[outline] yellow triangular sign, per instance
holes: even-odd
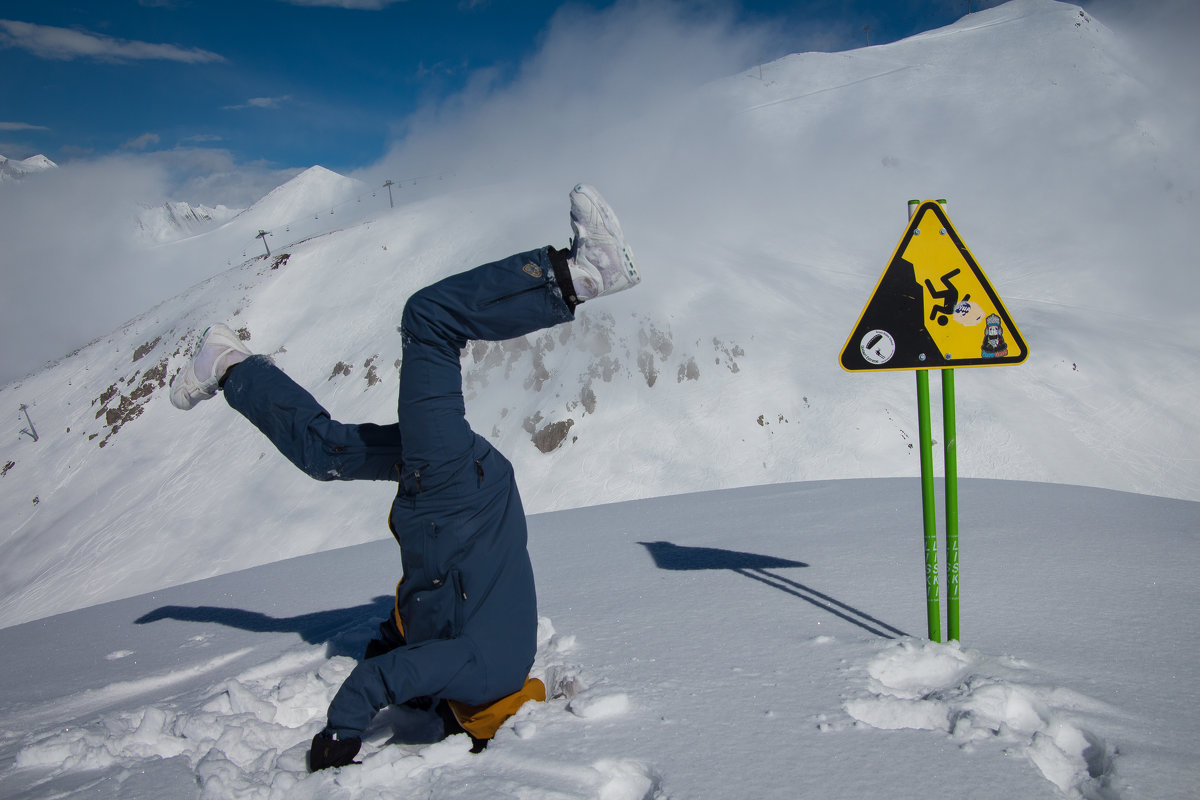
[[[1014,364],[1024,361],[1028,351],[1024,341],[996,292],[954,229],[939,202],[926,201],[919,206],[842,351],[840,361],[843,368],[850,371],[936,369]]]

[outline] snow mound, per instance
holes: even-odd
[[[949,644],[903,641],[882,652],[867,665],[868,693],[846,701],[845,708],[855,720],[870,727],[887,730],[909,729],[943,731],[963,749],[972,749],[980,742],[998,741],[1006,748],[1006,753],[1019,753],[1029,759],[1066,797],[1093,800],[1114,800],[1118,796],[1113,788],[1116,748],[1080,724],[1082,712],[1103,710],[1103,704],[1071,690],[1043,683],[1030,668],[1017,660],[989,657],[953,642]]]

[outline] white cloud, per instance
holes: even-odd
[[[164,60],[188,63],[224,62],[224,58],[218,54],[198,48],[184,48],[169,44],[159,44],[120,39],[84,31],[9,20],[0,20],[0,47],[14,47],[24,49],[41,58],[56,60],[72,60],[78,58],[89,58],[106,61]]]
[[[429,65],[422,61],[418,63],[414,77],[417,82],[452,76],[460,72],[466,65],[465,61],[452,62],[443,60]]]
[[[148,132],[125,142],[120,146],[124,149],[137,150],[144,150],[148,147],[159,143],[160,139],[159,134]]]
[[[146,262],[136,254],[132,237],[137,202],[162,202],[163,171],[151,162],[126,158],[113,158],[95,162],[74,162],[17,183],[0,184],[0,236],[4,254],[0,276],[6,291],[0,294],[0,358],[5,368],[0,380],[9,381],[107,331],[161,299],[154,272],[138,267]]]
[[[4,122],[0,121],[0,131],[45,131],[49,130],[47,127],[25,123],[17,122]]]
[[[214,206],[221,205],[238,208],[249,206],[271,190],[295,176],[301,168],[281,168],[275,164],[263,161],[238,162],[229,150],[213,147],[195,146],[197,142],[210,141],[219,138],[202,135],[188,138],[189,145],[150,151],[138,155],[128,154],[122,163],[134,164],[140,169],[153,170],[164,182],[157,190],[162,199]],[[155,197],[148,197],[145,202],[155,202]]]
[[[177,147],[170,150],[164,150],[146,154],[145,158],[165,170],[172,200],[184,200],[193,204],[224,205],[231,207],[247,207],[300,172],[300,168],[281,168],[277,165],[262,161],[238,162],[228,150],[208,147]]]
[[[251,98],[242,104],[224,106],[223,110],[238,110],[250,108],[271,109],[276,109],[280,107],[291,99],[290,94],[278,97],[261,97]]]
[[[136,218],[141,206],[179,200],[208,206],[246,207],[300,171],[261,163],[238,163],[228,151],[199,147],[126,154],[90,160],[77,159],[23,181],[0,183],[0,310],[0,384],[14,380],[92,340],[206,276],[187,272],[195,266],[176,264],[166,251],[147,250],[136,238]]]
[[[787,52],[780,29],[739,23],[726,7],[663,1],[659,2],[622,2],[602,11],[567,5],[561,8],[511,77],[498,67],[473,71],[461,92],[410,116],[397,131],[399,137],[383,161],[360,176],[370,182],[396,176],[456,173],[457,180],[482,182],[520,177],[552,187],[572,184],[585,177],[601,185],[611,185],[630,175],[663,175],[680,152],[709,147],[718,161],[728,124],[697,100],[696,90],[704,84],[752,68],[764,54]]]

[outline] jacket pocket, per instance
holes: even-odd
[[[451,570],[444,580],[436,582],[432,588],[413,592],[409,597],[405,608],[402,612],[406,637],[410,644],[437,639],[451,639],[461,634],[464,622],[464,605],[466,597],[462,586],[461,573],[457,570]]]

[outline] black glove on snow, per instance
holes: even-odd
[[[333,734],[327,731],[323,731],[314,736],[309,755],[309,771],[314,772],[328,768],[339,767],[362,762],[352,761],[359,751],[362,743],[360,738],[336,739]]]

